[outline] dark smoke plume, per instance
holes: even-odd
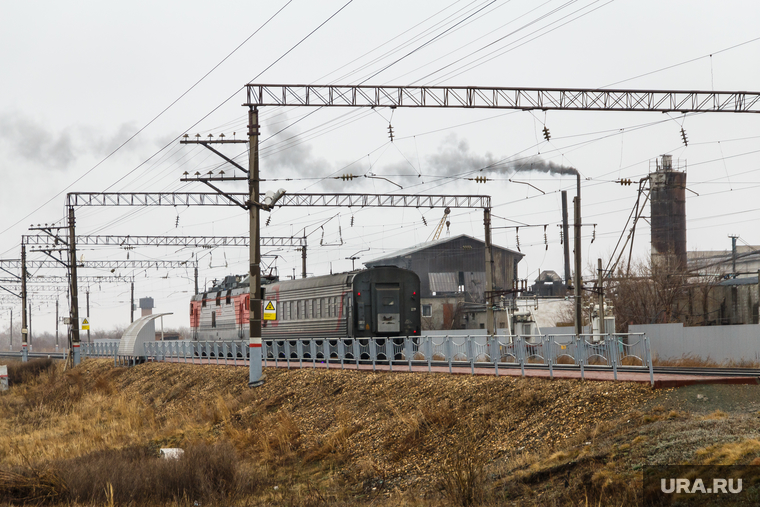
[[[578,175],[577,169],[546,161],[537,156],[533,156],[516,160],[509,160],[505,158],[498,160],[489,152],[482,156],[471,152],[467,140],[458,138],[455,134],[450,134],[439,148],[437,154],[428,157],[428,163],[439,174],[447,176],[453,176],[476,171],[498,173],[509,175],[518,172],[527,172],[531,171],[559,175]]]

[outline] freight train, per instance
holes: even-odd
[[[262,337],[266,340],[324,339],[411,336],[419,336],[421,328],[420,293],[420,280],[416,274],[404,269],[388,266],[345,273],[268,283],[262,286],[264,293],[262,307],[273,320],[263,320],[262,325]],[[190,305],[190,323],[194,341],[229,341],[245,339],[249,337],[249,277],[227,276],[224,280],[205,292],[193,296]]]

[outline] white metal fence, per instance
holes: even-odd
[[[437,370],[448,367],[449,373],[467,366],[474,374],[476,369],[493,369],[496,374],[502,369],[520,369],[523,376],[526,368],[547,369],[553,379],[555,370],[579,370],[583,379],[588,369],[613,371],[613,376],[617,381],[619,368],[649,373],[653,383],[653,365],[647,337],[642,333],[619,335],[580,335],[492,336],[476,335],[422,336],[418,337],[275,340],[263,340],[263,366],[309,367],[326,366],[343,369],[348,365],[371,365],[373,370],[380,366],[394,370]],[[139,358],[124,358],[118,356],[118,344],[83,344],[82,354],[93,357],[114,357],[115,364],[133,364],[144,360],[201,363],[248,365],[248,341],[223,342],[186,340],[149,342],[145,344],[144,356]]]

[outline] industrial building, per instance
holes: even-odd
[[[411,270],[420,276],[422,324],[424,330],[449,329],[486,329],[485,289],[486,285],[485,262],[485,242],[467,235],[459,235],[414,246],[364,263],[367,267],[386,266],[395,266]],[[497,245],[493,245],[493,291],[512,290],[517,279],[517,265],[524,255],[520,253]],[[497,327],[505,327],[506,323],[497,321]]]
[[[534,283],[531,287],[530,293],[539,297],[564,297],[567,293],[567,287],[558,273],[552,270],[540,271],[539,276],[535,279]]]
[[[649,173],[650,187],[651,217],[651,253],[652,265],[663,269],[668,273],[675,273],[682,272],[687,266],[686,242],[686,181],[685,162],[682,166],[678,161],[674,166],[672,155],[662,155],[655,163],[655,171]]]

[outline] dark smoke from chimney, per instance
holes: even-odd
[[[488,172],[509,175],[519,172],[537,172],[558,175],[570,175],[575,176],[579,173],[575,168],[563,166],[555,163],[546,161],[537,156],[533,156],[512,160],[505,158],[498,160],[490,153],[483,155],[476,154],[470,151],[469,143],[464,139],[460,139],[453,134],[448,136],[439,148],[438,153],[428,157],[428,164],[439,174],[445,176],[457,176],[468,173],[477,172]]]

